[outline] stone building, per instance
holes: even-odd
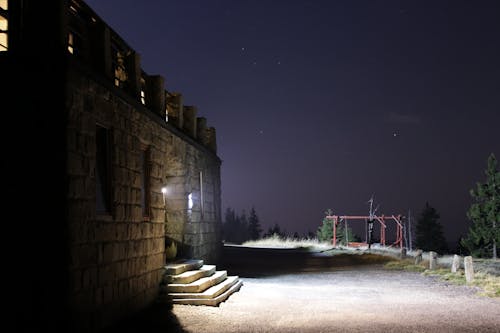
[[[153,302],[156,298],[166,260],[178,257],[202,259],[211,263],[218,259],[221,243],[220,160],[217,156],[215,129],[207,126],[206,118],[197,117],[197,107],[184,105],[181,93],[166,90],[164,77],[146,73],[141,69],[140,56],[81,0],[0,0],[0,61],[3,111],[10,123],[25,138],[4,153],[14,162],[10,170],[17,175],[6,182],[12,197],[30,197],[29,205],[12,199],[12,206],[21,216],[13,230],[25,244],[14,261],[17,268],[15,307],[23,309],[17,318],[20,328],[28,321],[39,323],[38,328],[54,331],[70,327],[71,331],[95,331]]]

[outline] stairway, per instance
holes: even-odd
[[[162,283],[162,297],[174,304],[202,305],[217,306],[228,298],[232,294],[240,289],[243,283],[238,276],[227,276],[227,271],[217,271],[215,265],[204,265],[203,260],[192,260],[179,260],[165,266],[165,272]]]

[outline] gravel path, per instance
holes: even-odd
[[[500,300],[475,296],[475,288],[451,285],[417,273],[384,270],[381,266],[356,266],[354,267],[340,267],[323,272],[306,272],[243,279],[244,284],[240,291],[232,296],[218,307],[174,305],[172,311],[182,328],[189,332],[355,332],[500,332]]]

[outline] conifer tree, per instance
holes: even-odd
[[[282,238],[286,235],[285,231],[282,231],[280,227],[276,222],[275,225],[273,227],[269,227],[267,233],[263,236],[266,237],[270,237],[277,236]]]
[[[236,221],[236,215],[233,209],[229,208],[227,208],[225,214],[225,220],[222,226],[223,237],[226,242],[235,242],[235,236],[237,232],[236,229],[237,228]]]
[[[260,235],[262,231],[260,223],[260,221],[257,215],[254,207],[252,207],[248,221],[249,236],[250,240],[256,240],[260,238]]]
[[[243,243],[249,239],[248,226],[248,221],[247,217],[246,212],[244,209],[241,214],[237,219],[237,230],[236,240],[238,244],[242,244]]]
[[[485,171],[486,177],[486,183],[476,183],[476,190],[472,189],[470,193],[474,201],[467,213],[468,217],[473,223],[466,238],[462,239],[461,244],[469,250],[475,256],[485,257],[491,255],[495,260],[497,257],[497,250],[500,243],[500,172],[497,168],[497,161],[493,153],[488,157],[487,168]]]
[[[426,251],[430,251],[445,252],[447,249],[446,241],[443,234],[442,225],[438,221],[440,217],[435,208],[431,207],[427,202],[426,205],[422,211],[417,221],[416,230],[416,247]]]
[[[333,219],[328,219],[325,217],[333,214],[330,208],[325,212],[325,216],[323,219],[321,224],[317,231],[317,238],[321,241],[332,242],[333,236]],[[336,230],[336,240],[338,244],[345,243],[345,223],[338,223]],[[353,233],[352,229],[348,227],[347,230],[347,234],[348,242],[359,241],[359,237],[358,237]]]

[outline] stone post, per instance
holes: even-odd
[[[110,30],[105,24],[101,23],[97,23],[91,30],[91,39],[90,43],[92,47],[91,48],[91,52],[90,59],[93,66],[95,68],[100,72],[105,74],[104,75],[112,80],[114,76],[112,68],[111,59],[111,43]]]
[[[207,122],[205,117],[197,117],[197,137],[199,141],[203,144],[204,144],[205,138],[205,133],[207,126],[206,127]]]
[[[433,251],[430,251],[429,254],[429,269],[432,270],[436,269],[437,265],[437,253]]]
[[[163,119],[165,118],[165,94],[164,92],[165,80],[162,76],[158,75],[151,76],[146,76],[146,106],[151,110],[158,115]]]
[[[184,106],[183,111],[184,124],[183,129],[185,132],[193,138],[196,139],[197,131],[197,118],[196,116],[197,112],[197,108],[194,106]]]
[[[421,263],[422,259],[422,249],[421,251],[420,249],[416,251],[415,261],[415,265],[417,265]]]
[[[407,252],[406,248],[402,248],[400,253],[400,257],[401,259],[405,259],[406,257]]]
[[[451,271],[452,273],[456,273],[460,267],[460,256],[455,254],[453,258],[452,266],[451,267]]]
[[[217,152],[216,134],[216,130],[214,127],[210,127],[206,129],[205,133],[206,145],[209,149],[215,153]]]
[[[125,63],[125,67],[127,72],[129,85],[128,88],[129,93],[137,100],[140,100],[141,82],[141,78],[142,72],[141,67],[140,56],[137,52],[133,51],[128,55],[126,56]]]
[[[465,275],[467,283],[468,283],[472,282],[474,278],[474,274],[472,258],[471,256],[466,256],[464,259],[464,263]]]
[[[183,116],[183,99],[182,94],[174,92],[170,93],[171,92],[166,92],[166,101],[169,119],[169,123],[173,123],[178,128],[182,129],[184,125]]]

